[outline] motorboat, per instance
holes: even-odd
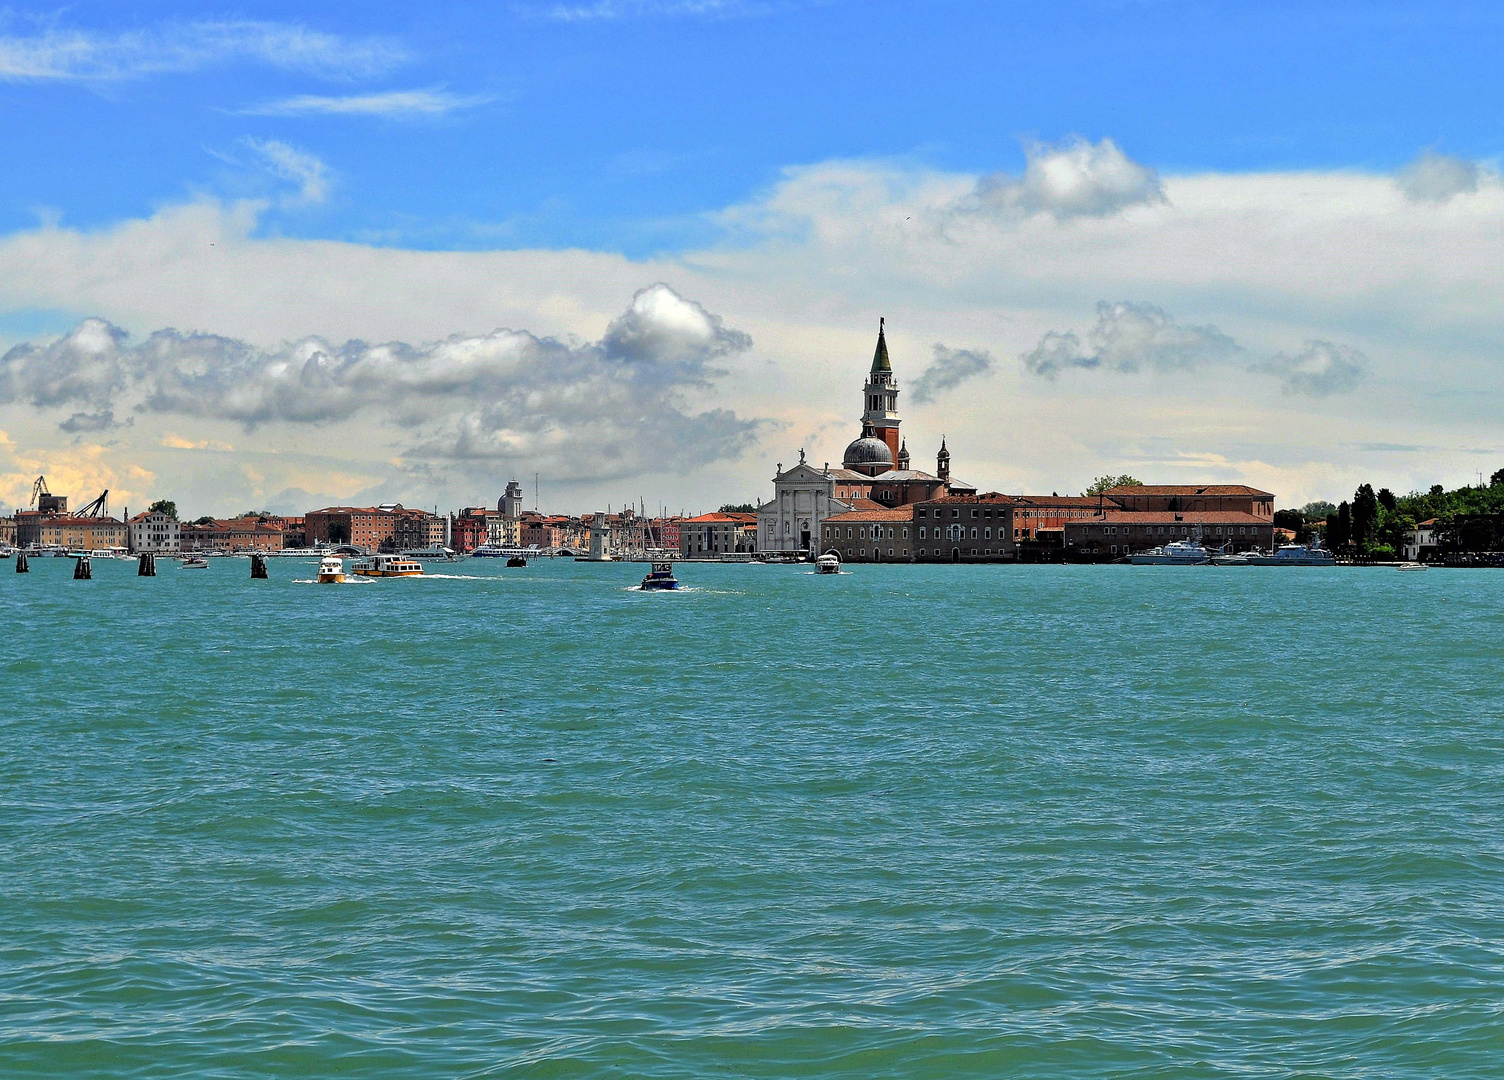
[[[1211,553],[1197,540],[1174,540],[1148,551],[1131,555],[1129,561],[1134,565],[1205,565],[1212,561]]]
[[[1408,572],[1425,571],[1428,569],[1427,565],[1417,562],[1405,562],[1396,566],[1396,570]]]
[[[840,574],[841,568],[839,557],[833,554],[826,554],[818,557],[816,561],[816,572],[820,574]]]
[[[527,559],[519,555],[513,555],[507,558],[506,566],[509,568],[518,568],[527,566]]]
[[[183,559],[180,564],[180,568],[185,569],[207,569],[209,566],[208,560],[199,555],[193,555]]]
[[[421,563],[415,560],[395,555],[383,555],[379,554],[355,562],[350,569],[354,575],[366,577],[403,577],[422,576],[424,572]]]
[[[319,568],[316,581],[321,584],[332,583],[344,583],[346,579],[342,557],[329,555],[322,558]]]
[[[454,551],[439,544],[434,544],[427,547],[402,550],[399,554],[403,557],[409,559],[429,559],[447,561],[457,561]]]
[[[1210,556],[1210,563],[1215,566],[1248,566],[1249,562],[1247,555],[1240,553],[1226,553],[1220,552]]]
[[[1331,553],[1320,546],[1319,542],[1313,542],[1308,545],[1293,544],[1281,545],[1272,555],[1253,552],[1248,553],[1248,564],[1254,566],[1332,566],[1336,563]]]
[[[672,570],[672,563],[666,562],[653,562],[649,573],[642,579],[639,588],[644,591],[652,591],[675,590],[679,588],[679,582],[674,578]]]
[[[482,544],[471,551],[469,555],[473,558],[504,558],[508,559],[519,558],[525,559],[530,557],[535,558],[541,557],[547,553],[537,545],[530,545],[525,547]]]

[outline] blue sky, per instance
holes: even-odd
[[[1021,140],[1107,136],[1160,171],[1394,168],[1428,146],[1474,159],[1499,154],[1501,7],[1481,4],[1287,3],[993,3],[971,2],[562,3],[522,4],[271,4],[219,9],[177,4],[77,4],[58,9],[11,8],[2,25],[13,39],[85,37],[114,53],[106,65],[0,84],[4,140],[16,156],[0,176],[0,229],[23,228],[44,210],[80,227],[143,214],[190,193],[256,194],[276,185],[247,141],[275,140],[314,155],[327,167],[329,198],[315,209],[286,207],[263,219],[267,231],[417,247],[580,246],[639,254],[705,242],[714,233],[704,216],[774,182],[783,167],[838,158],[909,158],[950,170],[986,172],[1021,167]],[[331,39],[309,63],[225,51],[195,40],[194,25],[247,22],[306,27]],[[432,94],[441,113],[255,115],[297,97],[336,99],[415,90]],[[175,38],[182,55],[165,60],[162,39]]]
[[[199,513],[402,499],[419,505],[491,503],[510,476],[540,474],[556,508],[580,511],[636,499],[692,509],[761,498],[776,462],[838,460],[852,432],[876,318],[886,315],[910,451],[927,462],[945,434],[963,479],[1003,491],[1075,491],[1106,471],[1162,482],[1249,482],[1275,492],[1282,505],[1345,496],[1361,481],[1398,490],[1466,480],[1504,465],[1504,175],[1501,171],[1504,6],[1466,3],[866,2],[775,0],[533,0],[466,4],[76,4],[0,11],[0,424],[0,505],[23,499],[40,471],[59,489],[171,498]]]

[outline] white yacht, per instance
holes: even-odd
[[[401,556],[408,559],[430,559],[448,561],[456,561],[455,551],[438,544],[434,544],[423,548],[407,549],[400,552]]]
[[[1248,564],[1255,566],[1335,566],[1335,561],[1330,552],[1322,548],[1318,542],[1313,542],[1309,545],[1290,544],[1281,546],[1272,554],[1264,554],[1253,552],[1248,553]]]
[[[1173,540],[1163,546],[1144,552],[1131,555],[1129,561],[1134,565],[1204,565],[1211,562],[1211,555],[1199,540]]]
[[[317,576],[317,583],[345,583],[345,572],[342,558],[335,555],[326,555],[321,561]]]
[[[839,574],[841,570],[839,557],[833,554],[820,555],[816,562],[816,572],[820,574]]]

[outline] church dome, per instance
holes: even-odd
[[[860,466],[883,465],[892,466],[893,462],[891,451],[884,441],[871,437],[865,437],[854,441],[846,448],[843,461],[844,467],[853,468]]]

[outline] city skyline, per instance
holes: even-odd
[[[392,6],[316,17],[271,4],[255,20],[206,20],[185,5],[150,4],[126,21],[101,4],[9,18],[0,30],[7,136],[34,160],[0,182],[0,505],[19,506],[39,472],[63,489],[141,506],[163,495],[213,514],[388,502],[457,508],[539,473],[547,507],[581,514],[628,499],[693,509],[764,498],[777,462],[839,460],[872,333],[885,315],[912,446],[948,441],[981,489],[1080,492],[1099,473],[1254,485],[1295,506],[1380,478],[1396,491],[1473,480],[1504,448],[1495,396],[1504,203],[1497,126],[1485,108],[1501,76],[1479,58],[1504,17],[1481,5],[1277,6],[1257,16],[1181,4],[1094,4],[1052,13],[962,2],[918,14],[882,4],[527,4],[484,15],[449,11],[424,27]],[[500,75],[479,41],[526,42],[527,62]],[[1287,78],[1250,84],[1239,51],[1254,47]],[[1374,67],[1347,59],[1404,30],[1408,46]],[[1052,83],[1044,63],[1067,46],[1090,64]],[[960,57],[954,82],[902,75]],[[744,79],[755,63],[784,83],[759,90]],[[661,65],[633,81],[627,56]]]

